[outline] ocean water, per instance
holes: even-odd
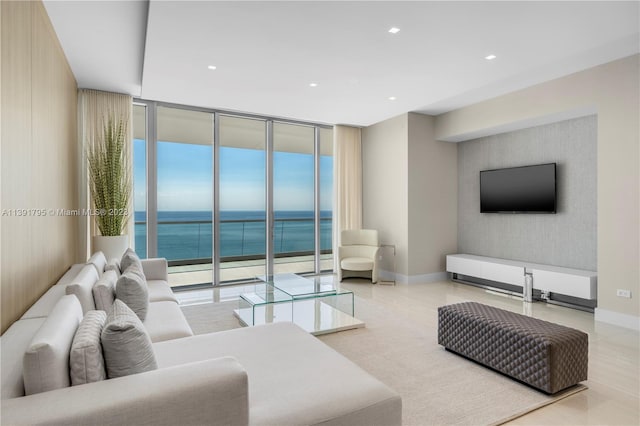
[[[212,211],[159,211],[158,216],[158,255],[171,260],[212,258]],[[220,258],[243,256],[265,256],[265,213],[258,211],[221,211],[220,216]],[[314,228],[313,211],[275,211],[274,250],[276,254],[307,252],[314,252]],[[141,257],[146,257],[146,211],[136,211],[134,215],[136,250]],[[321,250],[331,249],[332,228],[331,211],[321,211]]]

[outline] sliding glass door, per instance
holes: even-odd
[[[314,272],[315,237],[314,214],[315,209],[314,184],[315,169],[314,162],[314,148],[315,140],[313,127],[280,123],[276,122],[273,127],[273,190],[274,228],[274,273],[305,273]]]
[[[316,273],[332,271],[331,237],[332,207],[332,129],[315,125],[144,101],[134,106],[134,183],[135,192],[136,249],[144,257],[166,257],[169,262],[170,284],[174,286],[222,284],[253,280],[257,276],[269,273]]]
[[[265,273],[267,253],[266,246],[266,134],[266,122],[262,120],[220,115],[219,120],[219,246],[220,281],[227,282],[252,279]]]

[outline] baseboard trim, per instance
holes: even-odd
[[[402,274],[397,273],[395,274],[396,282],[400,284],[406,284],[410,285],[414,284],[429,283],[441,281],[445,281],[449,278],[446,272],[438,272],[436,273],[425,274],[417,275],[412,275],[410,276]]]
[[[600,308],[595,308],[594,315],[595,321],[606,323],[630,329],[637,331],[640,331],[640,317],[616,312]]]

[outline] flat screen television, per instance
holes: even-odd
[[[543,164],[519,167],[480,171],[480,213],[556,213],[556,163]]]

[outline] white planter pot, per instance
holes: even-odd
[[[118,236],[93,236],[93,252],[99,251],[103,252],[107,260],[114,258],[120,259],[129,246],[129,235],[122,235]]]

